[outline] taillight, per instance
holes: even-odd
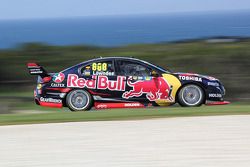
[[[42,88],[42,84],[37,84],[37,88],[38,90]]]
[[[42,78],[44,84],[45,83],[46,83],[50,81],[51,80],[51,76],[46,77]]]

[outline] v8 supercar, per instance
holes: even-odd
[[[176,103],[176,102],[185,107],[200,106],[209,102],[214,101],[212,104],[227,104],[228,102],[222,100],[225,93],[225,89],[219,80],[213,77],[200,75],[191,73],[173,73],[160,67],[139,59],[122,57],[109,57],[107,58],[99,58],[86,61],[64,70],[58,73],[47,73],[43,67],[35,63],[27,63],[30,74],[38,76],[36,89],[34,91],[35,102],[39,105],[53,107],[67,107],[73,111],[90,110],[93,106],[97,109],[106,108],[136,108],[150,106],[167,106]]]

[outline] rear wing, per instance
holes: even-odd
[[[45,69],[43,67],[36,63],[27,63],[27,66],[30,74],[33,75],[38,75],[42,77],[40,78],[48,77],[49,75]]]

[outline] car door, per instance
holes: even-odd
[[[95,80],[95,89],[91,89],[89,90],[92,95],[93,95],[95,100],[98,101],[112,101],[112,99],[120,98],[123,91],[125,91],[125,77],[123,78],[116,75],[114,64],[114,60],[112,59],[105,59],[103,60],[99,60],[93,61],[82,68],[80,72],[82,76],[86,79],[93,80]]]
[[[142,62],[131,60],[117,60],[116,62],[117,70],[117,74],[126,77],[126,90],[123,94],[122,96],[123,98],[128,100],[145,101],[152,102],[161,99],[165,99],[169,98],[170,90],[171,92],[171,87],[167,82],[162,76],[160,72],[146,64],[143,64]]]

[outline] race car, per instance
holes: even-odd
[[[35,63],[27,63],[29,74],[38,76],[36,89],[34,91],[34,97],[36,104],[43,106],[54,107],[67,107],[73,111],[81,111],[88,110],[95,106],[96,109],[113,108],[137,108],[151,106],[168,106],[177,103],[184,107],[195,107],[204,104],[226,104],[230,103],[222,100],[225,94],[225,88],[220,81],[214,77],[201,75],[192,73],[175,73],[161,67],[145,61],[133,58],[123,57],[108,57],[89,60],[73,66],[57,73],[49,73],[41,66]]]

